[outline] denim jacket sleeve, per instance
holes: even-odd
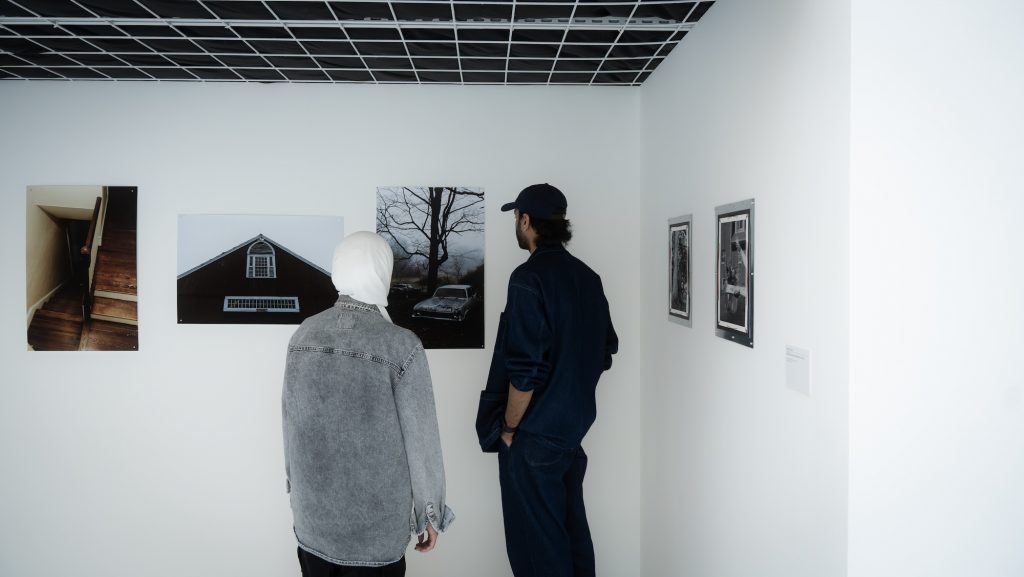
[[[512,386],[521,391],[529,391],[546,386],[551,372],[551,364],[549,354],[551,335],[542,300],[538,291],[524,283],[514,281],[510,282],[505,315],[507,322],[505,337],[505,361],[508,375]]]
[[[404,371],[394,387],[394,395],[407,456],[413,495],[412,529],[417,535],[423,532],[428,521],[437,531],[445,532],[456,516],[445,503],[445,479],[435,405],[429,368],[424,350],[419,344],[404,363]]]

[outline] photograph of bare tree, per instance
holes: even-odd
[[[426,348],[484,348],[484,189],[469,187],[430,187],[398,186],[377,188],[377,232],[391,244],[395,259],[388,311],[395,324],[410,329],[418,335]]]

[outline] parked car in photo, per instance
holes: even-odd
[[[416,294],[420,292],[419,288],[412,284],[402,283],[396,283],[391,285],[390,289],[390,293],[397,295],[411,295]]]
[[[412,316],[416,318],[429,318],[442,320],[463,321],[468,315],[479,303],[481,299],[478,291],[470,285],[444,285],[437,288],[432,297],[418,303],[414,307]]]

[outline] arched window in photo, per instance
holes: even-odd
[[[247,270],[246,274],[247,278],[276,278],[276,259],[275,252],[272,246],[264,240],[262,236],[255,242],[249,246],[247,253]]]

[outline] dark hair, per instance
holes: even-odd
[[[537,234],[537,246],[563,245],[568,244],[572,237],[571,222],[565,218],[545,219],[536,219],[531,216],[531,225]]]

